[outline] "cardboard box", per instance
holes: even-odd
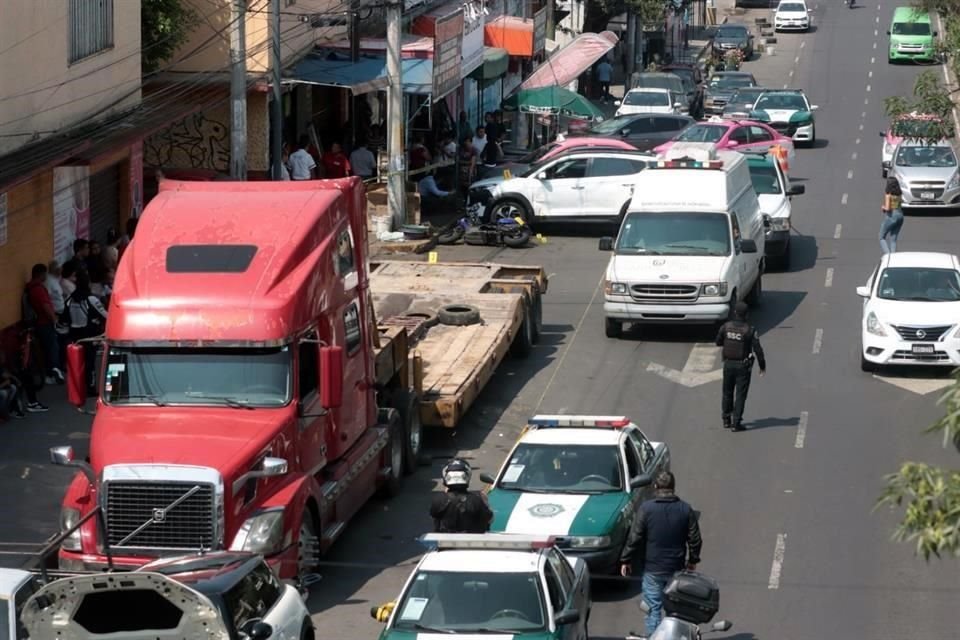
[[[371,185],[367,190],[367,211],[368,219],[374,216],[389,216],[389,212],[386,183]],[[419,224],[421,219],[421,210],[420,195],[415,190],[411,192],[408,184],[408,190],[406,194],[406,224]]]

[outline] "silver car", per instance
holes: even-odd
[[[960,179],[957,156],[951,144],[944,140],[931,144],[916,140],[904,140],[897,147],[894,153],[890,174],[899,181],[902,191],[902,204],[903,208],[922,207],[956,208],[960,207]]]

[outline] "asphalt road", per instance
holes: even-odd
[[[444,459],[458,452],[472,460],[477,472],[496,469],[528,416],[537,412],[626,414],[672,448],[679,493],[701,510],[705,542],[701,569],[721,581],[721,616],[736,623],[725,638],[799,640],[840,637],[884,639],[957,637],[952,609],[960,595],[956,561],[924,563],[909,546],[889,541],[896,519],[885,511],[871,513],[884,475],[908,458],[956,465],[956,454],[920,432],[940,414],[934,402],[949,380],[925,371],[903,371],[881,378],[860,373],[858,360],[860,303],[853,290],[865,281],[880,255],[877,239],[882,191],[879,131],[886,126],[882,103],[886,96],[909,93],[920,67],[886,65],[884,32],[895,2],[847,8],[838,2],[814,4],[814,33],[780,35],[775,54],[746,64],[766,87],[802,87],[820,108],[817,115],[818,148],[800,150],[790,173],[808,192],[794,199],[793,261],[789,272],[765,275],[765,301],[752,320],[759,326],[769,363],[768,376],[754,379],[746,416],[748,431],[736,435],[720,428],[718,381],[683,370],[692,352],[714,336],[700,330],[647,330],[614,342],[603,337],[600,280],[608,256],[598,251],[596,238],[546,234],[546,242],[528,250],[495,252],[461,247],[443,250],[442,259],[494,259],[544,265],[552,277],[544,302],[544,339],[528,360],[507,360],[466,420],[456,431],[431,433],[427,442],[435,462],[410,478],[400,498],[367,506],[329,555],[309,603],[322,638],[374,638],[381,626],[368,617],[369,606],[395,598],[421,551],[414,539],[431,526],[425,511]],[[34,420],[7,425],[0,477],[7,489],[0,497],[0,540],[33,540],[51,529],[67,473],[44,464],[42,448],[70,438],[82,447],[88,423],[62,409],[44,423]],[[591,623],[593,638],[618,638],[642,624],[635,593],[598,588]],[[957,217],[942,215],[908,216],[900,240],[900,250],[955,250]],[[675,383],[656,372],[674,368]],[[753,10],[742,20],[753,24]]]

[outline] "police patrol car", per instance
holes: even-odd
[[[544,533],[557,536],[557,544],[566,554],[582,558],[595,573],[612,573],[617,570],[619,559],[637,504],[652,496],[652,480],[658,472],[670,469],[670,451],[664,443],[651,442],[630,418],[611,416],[540,415],[532,418],[495,479],[482,473],[480,479],[491,485],[488,496],[495,517],[490,531],[520,534]]]
[[[386,624],[379,640],[436,640],[458,636],[491,640],[586,640],[591,606],[589,572],[582,560],[567,558],[557,549],[553,537],[543,535],[466,534],[426,534],[419,540],[431,550],[424,555],[406,583],[398,600],[371,609],[371,617]]]

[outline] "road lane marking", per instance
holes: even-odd
[[[842,205],[846,205],[848,201],[848,195],[849,194],[845,193],[842,195],[841,202]]]
[[[779,589],[785,554],[785,545],[787,535],[785,533],[777,535],[772,565],[767,589],[774,590]]]
[[[861,140],[862,139],[858,138],[855,140],[855,144],[858,145],[860,144]]]
[[[879,30],[875,29],[874,34],[875,38],[876,37],[878,36],[878,31]]]
[[[841,236],[842,228],[842,224],[837,224],[835,228],[834,237],[834,239],[839,239]]]
[[[826,273],[824,285],[827,289],[828,288],[832,287],[834,274],[834,268],[831,267],[826,270]]]
[[[783,89],[787,89],[788,88],[788,84],[784,84],[783,87]]]
[[[878,22],[879,24],[880,19],[878,15],[875,20],[877,24]]]
[[[801,49],[805,47],[806,41],[801,41],[800,47]]]
[[[849,180],[853,178],[853,172],[852,170],[848,170],[847,177],[848,181]]]
[[[865,98],[864,103],[866,105],[870,104],[869,103],[869,98]]]
[[[861,114],[861,118],[865,118],[866,114],[866,113],[864,110]]]
[[[720,352],[713,343],[699,343],[694,345],[682,370],[678,370],[653,362],[649,363],[646,370],[666,379],[689,388],[695,387],[722,379],[723,370],[716,367]]]
[[[790,69],[788,76],[792,78],[794,74],[794,70]]]
[[[859,130],[862,131],[864,130],[864,125],[862,124],[859,125]]]
[[[799,56],[800,55],[796,56],[794,62],[797,63],[798,63],[800,58]]]
[[[866,92],[868,92],[868,94],[871,90],[871,86],[869,83],[866,87]]]
[[[873,44],[873,48],[876,49],[877,49],[877,42],[874,42]]]
[[[870,71],[868,71],[868,78],[872,78],[873,74],[872,70]]]
[[[795,442],[795,448],[800,449],[804,447],[808,421],[808,411],[802,411],[800,415],[798,427]]]
[[[819,354],[822,348],[823,330],[822,328],[818,328],[816,331],[812,351],[813,354]]]
[[[856,160],[858,155],[857,152],[853,152],[852,155],[851,159],[854,160]]]
[[[918,395],[926,395],[935,391],[939,391],[948,387],[953,383],[952,379],[934,378],[915,378],[872,375],[876,379],[882,381]]]
[[[875,64],[875,57],[871,57],[871,61],[870,62],[871,64]]]

